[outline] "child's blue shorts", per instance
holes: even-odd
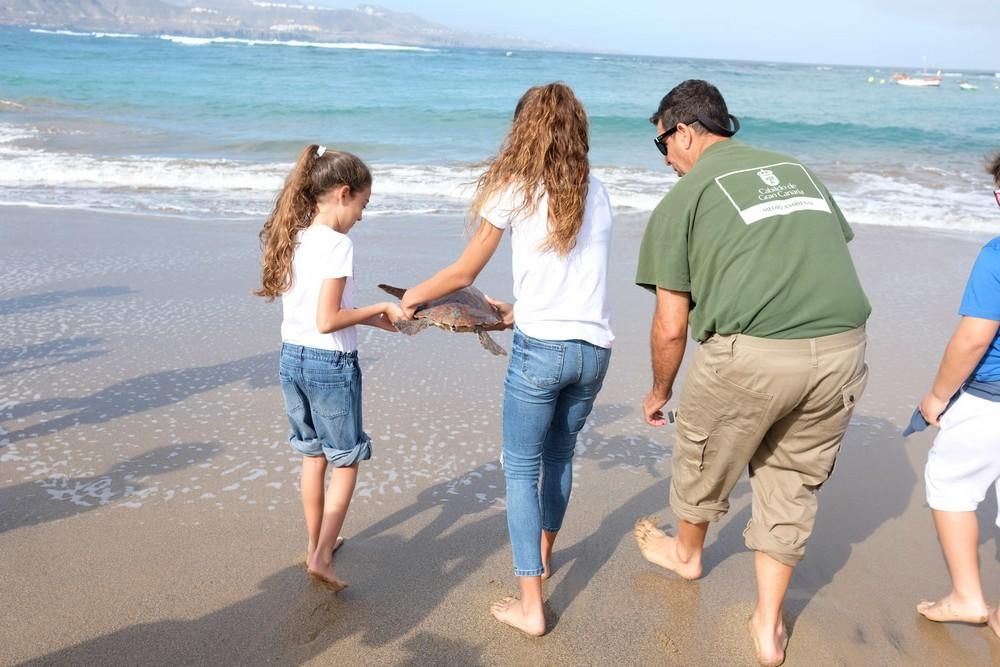
[[[286,411],[291,428],[289,443],[296,452],[306,456],[325,456],[334,467],[347,467],[371,458],[371,440],[363,430],[362,413],[362,376],[356,353],[326,350],[283,343],[280,358],[279,375]]]

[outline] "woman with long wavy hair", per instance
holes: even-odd
[[[552,549],[568,505],[572,483],[572,462],[577,436],[591,410],[607,371],[613,338],[606,286],[612,217],[608,196],[603,184],[590,173],[588,127],[585,109],[566,84],[554,83],[530,88],[518,101],[511,130],[481,178],[470,210],[478,227],[458,260],[406,292],[401,303],[405,316],[412,317],[418,306],[472,284],[497,249],[505,229],[511,228],[515,304],[491,301],[508,326],[514,326],[513,347],[506,376],[503,409],[503,464],[506,483],[508,525],[513,552],[514,572],[519,578],[520,598],[506,598],[491,606],[495,618],[533,636],[545,634],[541,581],[550,575]]]

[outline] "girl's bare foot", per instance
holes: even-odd
[[[307,564],[307,571],[310,577],[319,583],[337,592],[347,588],[348,584],[335,575],[332,564],[324,565],[318,564],[314,567],[312,563]]]
[[[958,622],[979,625],[986,624],[991,612],[984,602],[980,601],[971,603],[956,599],[953,595],[949,595],[937,601],[931,601],[925,600],[919,603],[916,608],[919,613],[929,620],[936,622]]]
[[[349,587],[347,583],[333,575],[309,571],[309,576],[322,585],[336,592],[339,592]]]
[[[330,552],[325,557],[316,550],[306,562],[306,570],[310,577],[322,584],[336,591],[340,591],[348,587],[348,584],[336,576],[333,567],[333,554],[336,550],[338,544],[343,544],[342,538],[338,538]]]
[[[540,637],[546,632],[544,614],[541,610],[527,614],[524,610],[520,599],[510,597],[506,597],[491,606],[491,613],[497,620],[513,627],[531,636]]]
[[[756,658],[762,667],[779,667],[785,661],[785,651],[788,641],[788,635],[782,621],[771,631],[760,632],[754,622],[753,615],[748,620],[748,629],[754,643]]]
[[[345,538],[339,535],[331,550],[331,556],[337,552],[345,543]],[[307,545],[307,550],[306,554],[305,561],[308,564],[314,550],[315,546],[311,543]]]
[[[677,553],[677,540],[656,527],[649,517],[642,517],[636,523],[634,529],[634,536],[643,556],[647,561],[671,571],[688,580],[698,579],[702,573],[702,566],[699,558],[684,562]]]

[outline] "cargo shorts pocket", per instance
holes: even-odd
[[[678,414],[677,421],[676,441],[677,451],[675,455],[679,456],[688,470],[702,472],[704,468],[706,456],[706,449],[710,434],[688,423]]]
[[[849,411],[853,410],[857,402],[861,397],[865,391],[869,374],[868,364],[864,364],[860,375],[846,384],[841,391],[841,396],[843,403],[845,409]]]
[[[699,358],[695,362],[685,382],[677,412],[678,420],[682,419],[694,432],[711,436],[720,429],[745,435],[756,434],[765,417],[773,395],[745,388],[735,380],[723,376],[719,369]]]

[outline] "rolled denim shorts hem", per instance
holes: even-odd
[[[353,448],[345,450],[324,445],[318,437],[307,441],[293,438],[289,438],[289,444],[292,449],[303,456],[314,457],[324,456],[333,467],[349,467],[361,461],[366,461],[371,459],[372,454],[371,439],[365,434],[362,440],[357,443]]]
[[[326,456],[329,463],[335,467],[349,467],[354,465],[361,461],[366,461],[371,459],[372,454],[371,441],[367,434],[363,434],[362,438],[353,448],[348,450],[336,449],[324,446],[322,451]]]
[[[288,441],[289,446],[296,452],[304,456],[317,457],[324,455],[322,444],[318,438],[306,440],[295,438],[290,436]]]
[[[519,570],[515,567],[514,572],[515,576],[540,576],[544,573],[544,568],[531,569],[527,570]]]

